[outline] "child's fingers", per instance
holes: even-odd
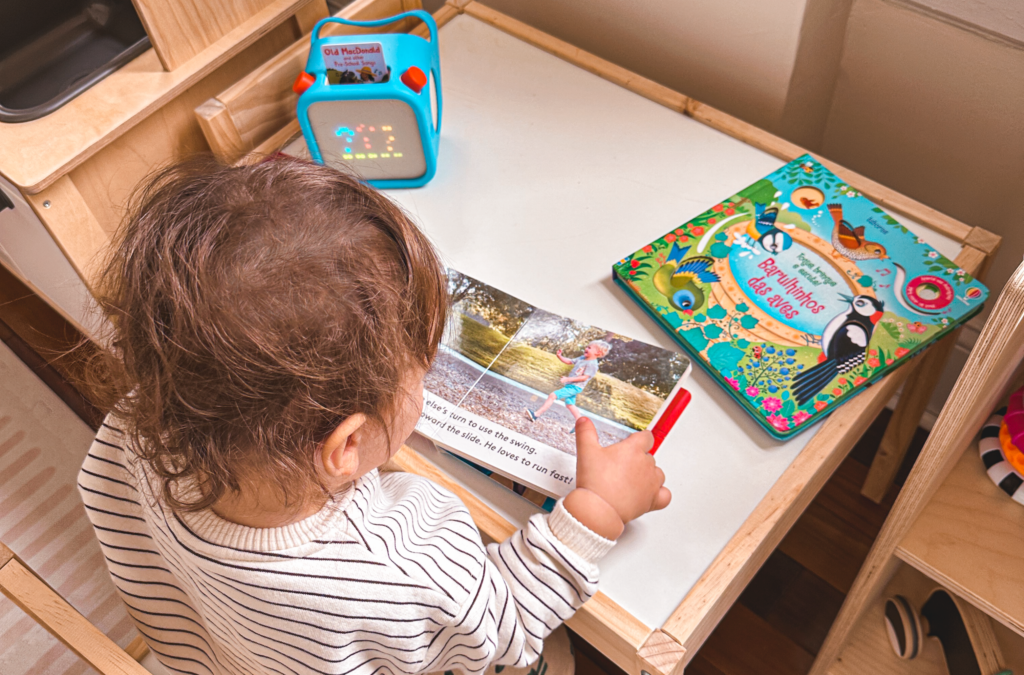
[[[670,504],[672,496],[670,491],[667,487],[661,486],[651,506],[651,511],[657,511],[665,508]]]
[[[576,442],[578,455],[581,451],[585,452],[590,449],[596,447],[600,447],[600,443],[597,431],[592,421],[584,415],[576,420],[575,427]]]
[[[639,431],[630,435],[623,443],[636,448],[647,454],[654,445],[654,435],[649,431]]]

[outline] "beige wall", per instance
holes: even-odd
[[[1004,236],[1004,244],[990,276],[990,285],[1000,288],[1024,256],[1024,46],[935,19],[908,7],[877,0],[855,0],[848,20],[845,43],[820,152],[972,225],[980,226]]]
[[[802,18],[808,0],[772,0],[768,3],[751,0],[528,0],[483,0],[487,5],[672,88],[738,115],[765,128],[774,128],[781,118],[799,41]]]
[[[917,11],[916,7],[875,0],[855,0],[847,21],[845,41],[820,149],[821,153],[967,223],[993,231],[1005,239],[986,281],[996,294],[1024,257],[1024,45]],[[934,413],[940,411],[972,344],[977,320],[966,330],[928,409]]]
[[[968,223],[1001,234],[1005,242],[987,281],[996,294],[1024,256],[1024,40],[1024,0],[724,0],[648,0],[640,3],[621,0],[481,0],[488,5],[659,82],[783,136]],[[968,328],[930,408],[933,413],[940,410],[977,331]]]

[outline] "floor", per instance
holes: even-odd
[[[106,572],[103,557],[75,486],[77,474],[94,433],[40,378],[15,355],[5,342],[0,342],[0,538],[69,602],[112,639],[125,647],[137,633]],[[10,601],[0,598],[0,671],[6,675],[85,675],[86,665]]]
[[[688,666],[685,675],[803,675],[807,673],[894,501],[898,490],[895,486],[880,505],[860,495],[860,489],[891,413],[885,409],[742,594]],[[577,675],[624,675],[623,671],[575,636]],[[896,481],[901,485],[928,435],[920,428]]]

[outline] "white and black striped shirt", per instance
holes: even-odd
[[[540,653],[543,639],[597,591],[598,570],[595,563],[613,544],[580,525],[560,504],[550,516],[537,515],[503,544],[484,546],[465,506],[451,493],[416,475],[370,472],[316,514],[290,525],[274,528],[250,528],[225,521],[211,511],[177,515],[159,501],[159,487],[143,461],[124,449],[126,441],[112,422],[101,429],[79,474],[79,487],[113,579],[141,634],[168,671],[200,675],[245,674],[408,674],[454,670],[480,674],[489,664],[527,665]]]

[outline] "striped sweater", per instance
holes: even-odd
[[[559,504],[550,516],[537,515],[504,543],[484,546],[465,506],[454,495],[423,478],[407,474],[370,472],[314,515],[288,526],[254,529],[225,521],[209,510],[188,514],[174,513],[161,503],[159,484],[143,460],[124,450],[126,441],[118,429],[104,423],[79,474],[79,488],[114,582],[141,634],[169,672],[203,675],[242,674],[407,674],[455,670],[478,674],[491,664],[524,666],[538,657],[544,638],[597,591],[598,570],[595,563],[613,544],[582,526]]]

